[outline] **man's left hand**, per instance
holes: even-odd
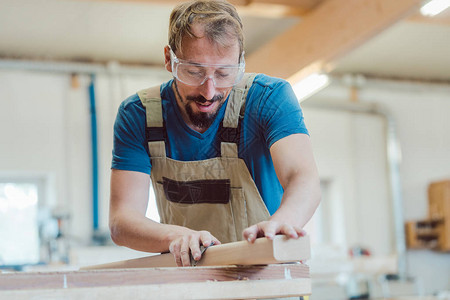
[[[252,244],[257,238],[262,237],[266,237],[271,240],[273,239],[275,235],[280,234],[285,235],[290,238],[297,238],[301,236],[305,236],[306,232],[302,229],[298,227],[294,226],[288,224],[275,221],[265,221],[258,223],[249,227],[243,231],[243,238]]]

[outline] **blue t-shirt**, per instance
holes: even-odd
[[[267,76],[259,73],[249,91],[246,101],[245,114],[242,123],[238,156],[244,160],[268,210],[271,215],[279,208],[283,193],[283,189],[277,178],[269,150],[273,143],[289,135],[297,133],[308,134],[303,118],[302,112],[297,99],[289,83],[284,80]],[[218,134],[219,126],[223,119],[227,102],[221,107],[216,119],[204,133],[200,133],[187,126],[182,117],[176,102],[174,93],[171,87],[173,79],[161,85],[162,105],[167,134],[166,147],[167,156],[173,159],[183,161],[191,161],[209,159],[220,155],[220,140]],[[150,174],[151,168],[148,146],[145,135],[146,121],[145,109],[136,93],[122,102],[119,108],[114,127],[114,143],[112,165],[113,169],[136,171]]]

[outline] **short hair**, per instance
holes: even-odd
[[[196,24],[200,24],[204,25],[204,32],[206,36],[211,42],[216,43],[224,47],[230,47],[229,42],[230,38],[236,38],[239,44],[240,55],[244,51],[243,28],[242,22],[234,6],[223,0],[195,0],[188,2],[179,4],[173,10],[170,16],[169,29],[168,37],[170,46],[174,52],[177,50],[182,54],[182,41],[185,36],[198,38],[192,31],[192,26]]]

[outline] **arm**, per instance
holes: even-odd
[[[190,257],[189,252],[198,261],[201,257],[199,246],[201,242],[205,246],[209,246],[213,241],[216,245],[221,243],[208,232],[204,231],[196,231],[180,226],[161,224],[153,221],[145,217],[149,194],[150,177],[146,174],[138,172],[117,170],[113,169],[111,175],[111,191],[109,224],[112,238],[117,245],[125,246],[139,251],[156,252],[165,252],[170,251],[174,256],[178,266],[190,266]]]
[[[271,217],[268,221],[258,223],[244,230],[243,237],[250,242],[254,242],[257,237],[264,236],[271,238],[277,234],[284,234],[292,238],[296,238],[300,235],[304,235],[302,228],[309,220],[312,216],[320,202],[320,184],[318,174],[313,155],[309,136],[305,134],[292,134],[275,142],[270,149],[271,154],[277,176],[284,190],[280,207]]]

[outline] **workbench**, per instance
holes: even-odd
[[[181,268],[155,268],[95,270],[40,273],[13,273],[0,275],[0,299],[111,299],[246,299],[278,297],[288,297],[306,295],[311,294],[311,284],[309,276],[309,269],[305,264],[296,263],[294,264],[285,264],[250,266],[185,267]]]
[[[253,244],[242,242],[213,246],[204,253],[201,266],[176,267],[170,253],[102,265],[92,266],[76,271],[13,273],[0,274],[0,299],[138,299],[244,299],[297,297],[311,295],[311,283],[309,267],[300,261],[309,258],[309,239],[305,237],[294,240],[279,236],[272,241],[262,237]]]

